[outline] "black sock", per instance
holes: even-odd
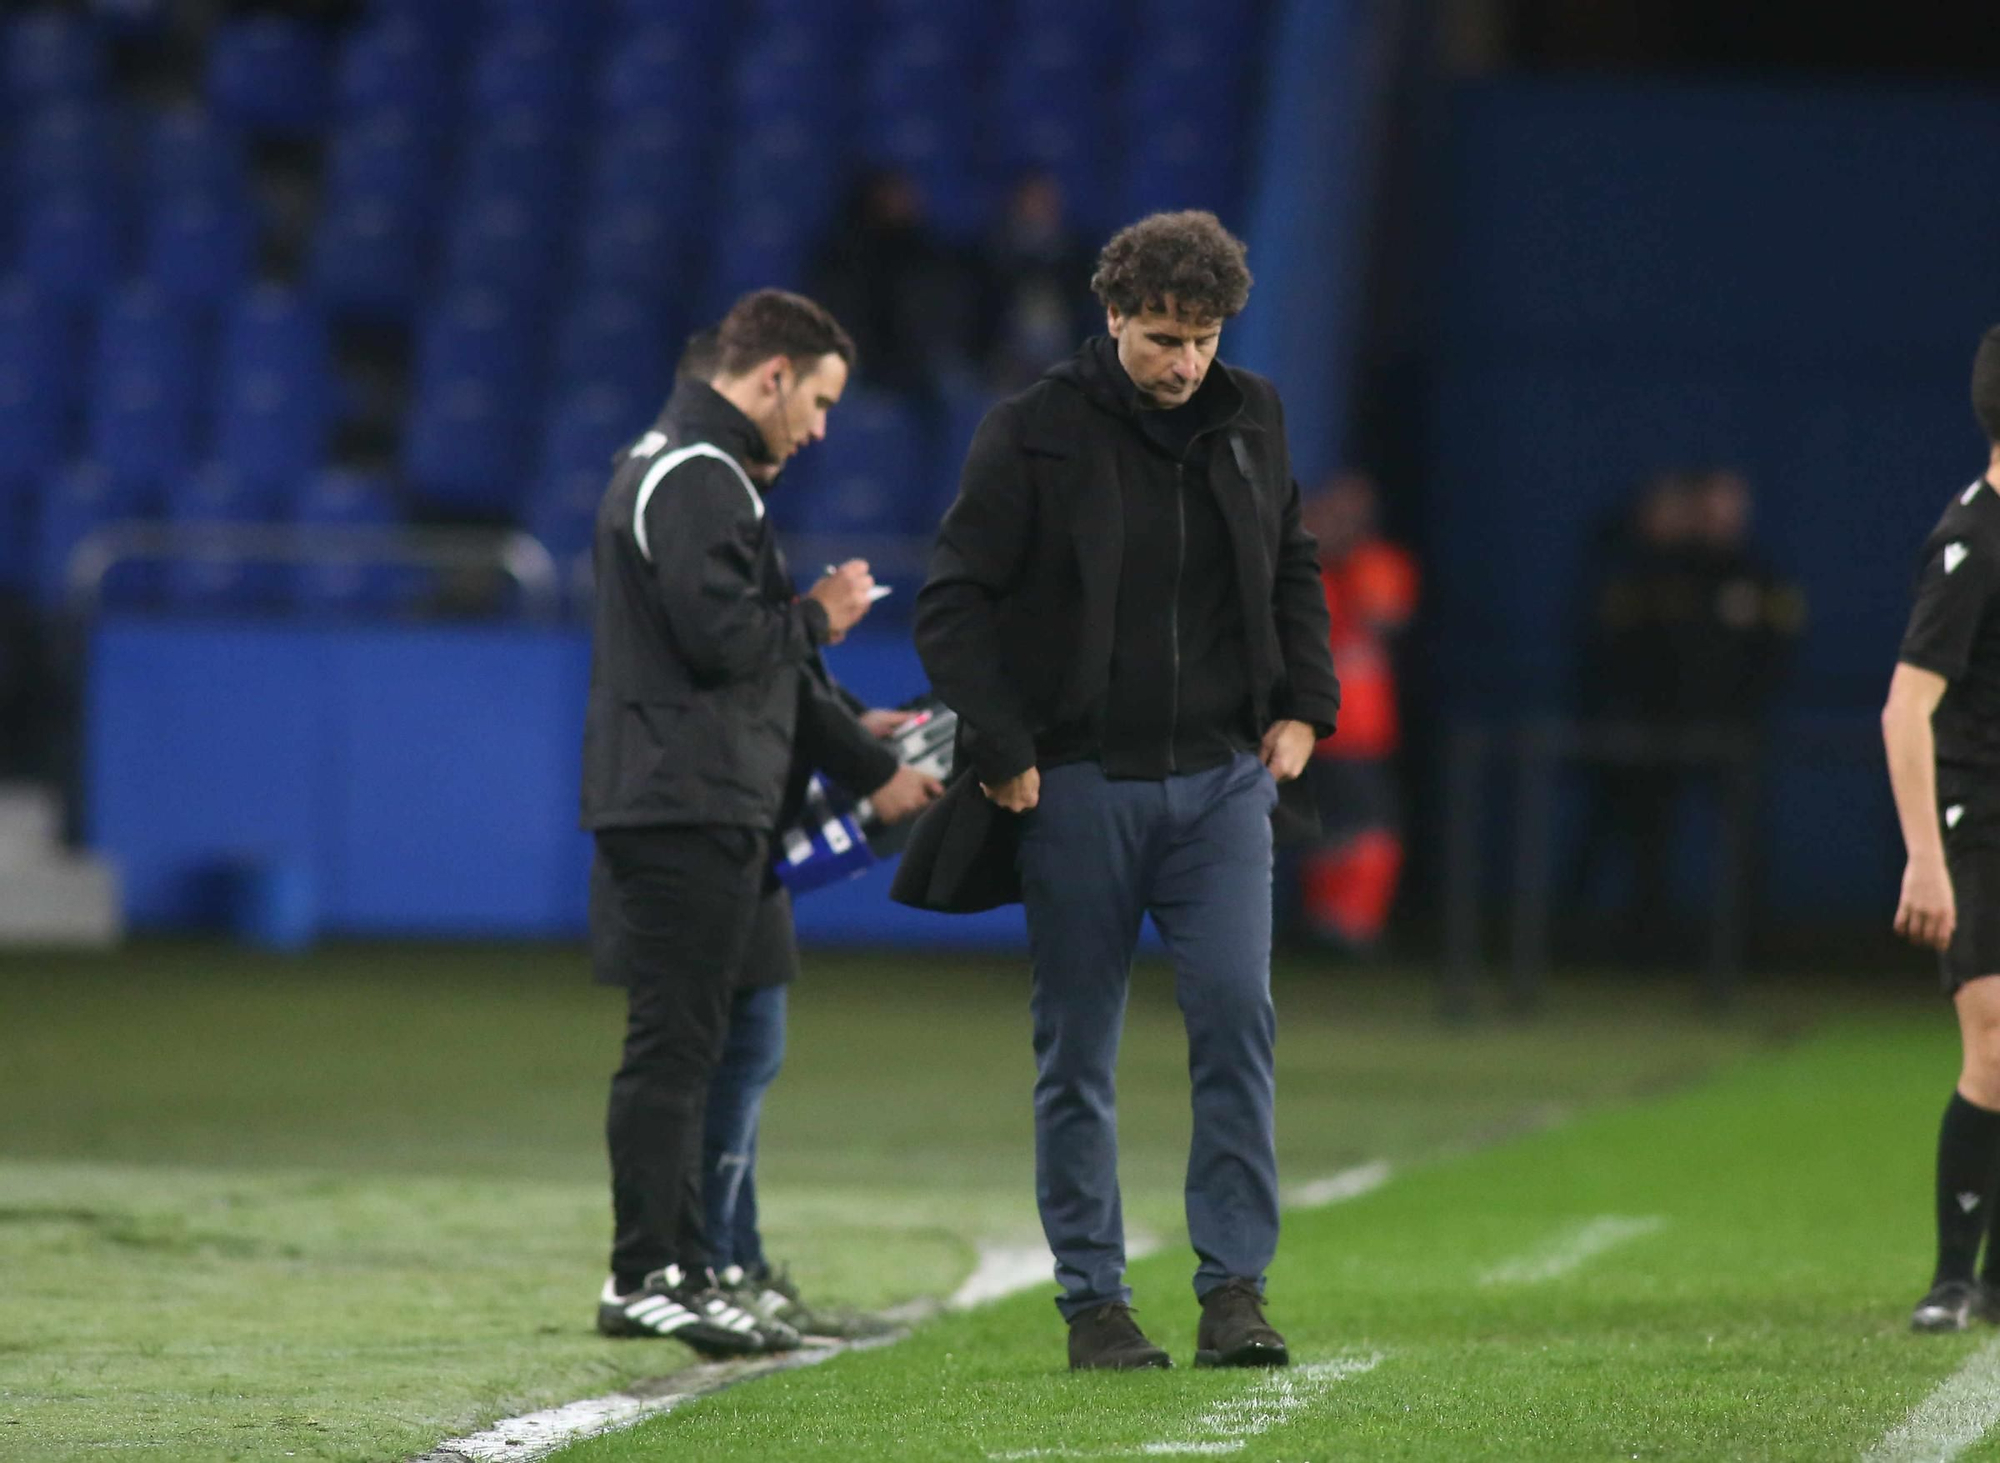
[[[1936,1198],[1939,1255],[1933,1284],[1971,1280],[1993,1202],[1996,1178],[2000,1178],[2000,1114],[1974,1105],[1955,1091],[1945,1110],[1939,1137]]]
[[[634,1275],[626,1272],[614,1272],[614,1287],[619,1296],[628,1296],[643,1288],[645,1281],[645,1274]]]

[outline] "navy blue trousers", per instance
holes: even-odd
[[[1273,1118],[1275,1018],[1270,996],[1274,780],[1253,755],[1242,754],[1221,768],[1157,781],[1107,779],[1096,763],[1065,764],[1042,772],[1039,807],[1023,818],[1020,865],[1033,960],[1037,1201],[1062,1293],[1057,1303],[1066,1319],[1110,1301],[1130,1301],[1117,1164],[1115,1070],[1134,949],[1143,917],[1150,913],[1171,957],[1189,1048],[1193,1128],[1185,1191],[1187,1227],[1198,1261],[1193,1284],[1198,1297],[1232,1276],[1262,1281],[1279,1235]]]
[[[788,987],[781,984],[738,989],[733,996],[724,1051],[711,1079],[706,1104],[703,1161],[703,1194],[706,1230],[712,1263],[718,1271],[735,1264],[754,1274],[767,1267],[758,1224],[755,1175],[759,1122],[764,1094],[781,1069],[785,1047]]]

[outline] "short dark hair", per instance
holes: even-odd
[[[675,381],[693,380],[707,381],[715,376],[722,357],[719,327],[710,327],[688,336],[675,368]]]
[[[1985,333],[1976,352],[1972,371],[1971,396],[1976,418],[1990,445],[2000,446],[2000,325],[1995,325]]]
[[[1244,309],[1252,283],[1244,243],[1228,232],[1212,212],[1191,210],[1150,215],[1120,231],[1105,245],[1090,285],[1100,302],[1124,315],[1166,310],[1169,296],[1178,315],[1202,321],[1232,318]]]
[[[832,353],[852,367],[856,353],[851,337],[825,308],[800,294],[774,289],[761,289],[738,298],[717,329],[717,374],[739,377],[773,356],[783,356],[797,364],[813,363]]]

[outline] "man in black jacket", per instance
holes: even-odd
[[[1197,1365],[1284,1365],[1287,1346],[1261,1315],[1264,1271],[1276,1247],[1278,1206],[1272,1124],[1274,1019],[1270,996],[1272,809],[1336,719],[1339,700],[1315,545],[1301,526],[1277,393],[1266,380],[1214,361],[1221,326],[1245,305],[1250,284],[1243,248],[1209,213],[1150,216],[1110,240],[1092,280],[1110,330],[986,417],[973,442],[916,608],[917,645],[936,692],[961,716],[963,777],[916,831],[896,886],[903,902],[950,911],[1023,900],[1032,944],[1038,1208],[1056,1262],[1072,1367],[1167,1366],[1131,1319],[1115,1158],[1114,1067],[1134,947],[1143,915],[1151,914],[1171,952],[1189,1039],[1194,1123],[1187,1187],[1187,1226],[1199,1259]]]
[[[601,874],[592,943],[616,951],[629,1003],[623,1062],[612,1083],[607,1122],[617,1232],[597,1323],[610,1336],[674,1336],[710,1353],[751,1353],[797,1343],[792,1329],[744,1310],[715,1285],[703,1224],[701,1174],[705,1095],[722,1048],[733,987],[760,919],[772,831],[779,824],[796,754],[872,801],[886,821],[908,816],[929,801],[934,784],[903,768],[811,667],[820,646],[839,640],[867,611],[873,586],[865,562],[849,561],[796,598],[767,523],[759,489],[799,447],[821,438],[846,381],[853,346],[833,318],[806,298],[766,289],[740,299],[721,324],[712,379],[679,383],[659,423],[621,458],[599,511],[594,548],[596,609],[583,768],[583,824],[595,833]]]

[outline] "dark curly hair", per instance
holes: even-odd
[[[802,295],[775,289],[760,289],[738,299],[717,328],[713,360],[722,375],[739,376],[755,368],[761,362],[779,354],[802,366],[834,353],[852,367],[856,351],[851,337],[824,307]]]
[[[1122,315],[1165,310],[1170,296],[1177,315],[1196,320],[1221,320],[1234,317],[1245,307],[1252,282],[1243,242],[1228,232],[1212,212],[1191,210],[1150,215],[1120,231],[1105,245],[1090,285],[1099,300]]]
[[[1990,444],[2000,447],[2000,324],[1986,331],[1976,352],[1973,371],[1971,393],[1975,415]]]

